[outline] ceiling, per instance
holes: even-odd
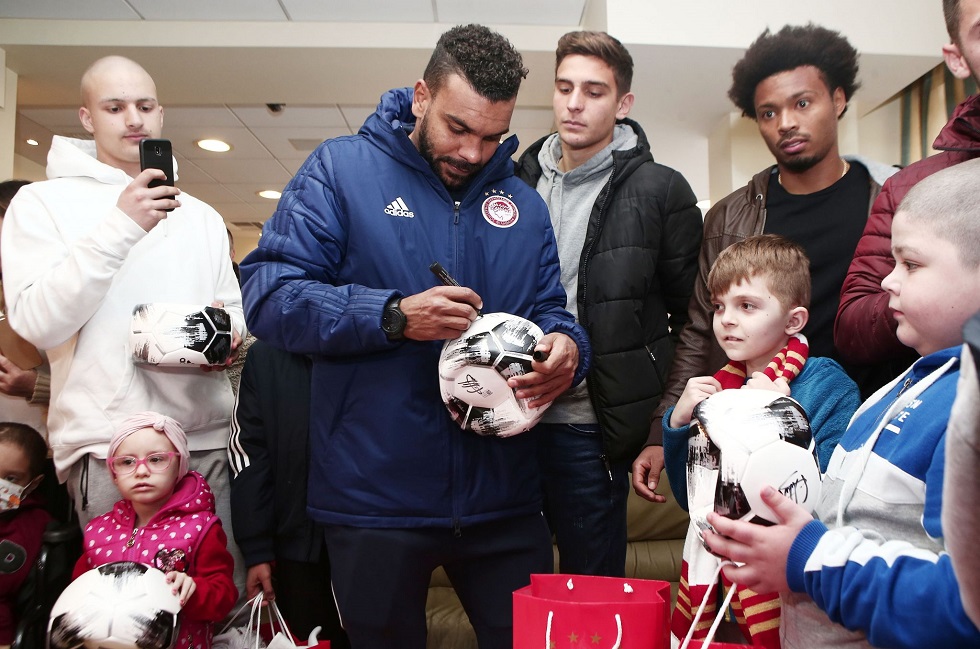
[[[275,202],[256,196],[261,189],[282,189],[313,149],[324,139],[354,133],[374,109],[381,93],[390,87],[412,84],[423,69],[433,42],[448,23],[498,22],[501,15],[519,16],[523,25],[556,24],[573,30],[581,21],[586,0],[496,0],[492,3],[454,0],[359,1],[339,0],[194,0],[163,2],[154,0],[2,0],[0,18],[75,22],[76,32],[101,20],[101,30],[131,25],[130,21],[164,23],[161,29],[169,32],[173,21],[192,22],[217,29],[231,21],[254,21],[274,23],[354,23],[377,22],[412,24],[416,28],[439,27],[426,50],[413,48],[393,53],[359,48],[288,48],[284,55],[243,47],[209,51],[204,47],[182,47],[172,51],[158,46],[98,46],[100,33],[88,43],[57,45],[38,44],[12,45],[0,41],[6,52],[6,66],[19,74],[16,152],[43,167],[52,134],[88,138],[78,120],[78,81],[86,66],[102,54],[121,53],[143,64],[157,82],[159,95],[165,109],[164,136],[173,141],[181,189],[215,206],[234,230],[257,230],[274,209]],[[518,107],[511,126],[526,144],[549,132],[552,124],[551,108]],[[220,138],[233,146],[229,153],[211,153],[194,146],[202,138]],[[409,68],[412,72],[378,84],[365,81],[379,76],[378,70]],[[346,91],[323,93],[323,83]],[[281,112],[270,111],[266,104],[281,104]],[[302,61],[305,71],[296,71],[296,61]],[[25,144],[32,137],[39,146]]]
[[[143,65],[155,80],[165,112],[164,137],[173,140],[181,188],[216,207],[238,236],[257,237],[258,228],[274,209],[274,202],[256,195],[262,189],[281,189],[321,140],[356,132],[387,88],[412,84],[420,76],[437,36],[454,24],[474,22],[494,25],[520,49],[531,72],[520,94],[511,127],[525,146],[550,131],[554,46],[561,34],[584,26],[606,30],[606,9],[620,0],[212,0],[0,0],[0,47],[6,54],[5,66],[18,74],[16,153],[43,166],[52,133],[87,138],[78,121],[78,82],[85,67],[100,56],[123,53]],[[717,37],[703,28],[675,43],[676,30],[650,19],[648,32],[660,35],[644,43],[641,37],[623,38],[635,59],[636,116],[653,142],[665,143],[657,158],[688,172],[681,159],[684,137],[706,138],[731,107],[726,96],[731,67],[760,28],[758,20]],[[939,61],[937,44],[930,55],[869,51],[862,55],[861,111],[873,109]],[[683,24],[714,15],[720,27],[744,22],[730,1],[707,0],[699,14],[695,4],[631,0],[635,5],[673,12],[696,11]],[[219,138],[233,145],[230,152],[217,155],[194,146],[202,138]],[[707,191],[707,160],[688,176],[699,195]],[[781,4],[793,16],[782,22],[803,22],[796,0]],[[281,112],[269,111],[267,104],[282,104]],[[627,22],[618,30],[625,34],[634,27]],[[35,138],[40,146],[27,146],[26,138]],[[899,5],[921,0],[889,0]]]

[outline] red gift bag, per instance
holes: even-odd
[[[514,649],[540,649],[544,647],[559,647],[566,649],[669,649],[670,582],[638,579],[567,575],[531,575],[531,585],[515,591],[513,597],[514,619]]]

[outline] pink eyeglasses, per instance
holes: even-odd
[[[135,472],[140,464],[144,464],[151,473],[161,473],[167,470],[171,464],[174,457],[180,454],[176,452],[158,452],[150,454],[143,458],[138,458],[134,456],[115,456],[109,458],[109,465],[114,474],[119,475],[127,475]]]

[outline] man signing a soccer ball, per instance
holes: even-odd
[[[530,320],[546,334],[536,347],[550,354],[527,374],[510,379],[518,397],[548,402],[586,375],[590,351],[586,334],[566,310],[555,240],[546,206],[536,192],[514,176],[512,159],[517,138],[505,139],[525,70],[520,55],[504,37],[482,26],[468,24],[443,33],[421,79],[411,87],[389,90],[356,136],[324,141],[289,183],[257,247],[241,264],[247,318],[255,336],[289,351],[313,356],[308,513],[323,527],[332,567],[331,585],[353,648],[425,649],[427,637],[424,601],[433,569],[442,565],[468,613],[481,649],[512,646],[512,592],[530,583],[530,574],[553,570],[551,535],[543,516],[534,431],[503,438],[460,430],[443,404],[437,368],[443,340],[459,337],[481,311],[502,312]],[[437,260],[461,286],[445,286],[428,269]]]

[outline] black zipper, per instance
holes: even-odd
[[[601,191],[599,197],[599,207],[595,234],[592,238],[587,249],[581,259],[579,272],[581,289],[578,296],[579,306],[579,324],[588,332],[587,301],[586,297],[588,280],[587,269],[594,248],[600,236],[604,224],[606,205],[608,198],[612,191],[613,182],[616,176],[617,165],[616,157],[612,155],[612,169],[609,179]],[[599,456],[611,483],[613,479],[611,466],[605,451],[605,441],[599,406],[596,402],[592,387],[587,383],[587,393],[598,423],[598,432],[601,451]]]
[[[458,463],[459,445],[455,440],[451,444],[452,451],[451,458],[451,471],[453,486],[450,491],[451,497],[453,537],[456,538],[461,538],[461,528],[460,524],[458,496],[455,485],[459,480],[457,475],[459,462]],[[452,241],[453,249],[452,251],[454,272],[459,273],[458,247],[457,242],[458,234],[455,230],[459,223],[461,201],[453,201],[453,231]]]

